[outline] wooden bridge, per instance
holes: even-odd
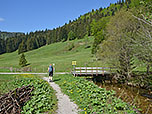
[[[110,74],[114,72],[115,69],[116,71],[116,68],[112,67],[74,67],[72,73],[74,76],[96,76],[103,75],[103,76],[107,74]]]

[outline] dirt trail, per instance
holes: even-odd
[[[56,91],[56,95],[58,100],[58,108],[56,112],[58,114],[77,114],[78,112],[78,107],[75,103],[71,102],[68,96],[62,93],[60,87],[56,84],[53,82],[49,82],[50,86],[52,86],[52,88]],[[48,81],[48,77],[44,77],[43,79],[47,81]]]
[[[47,73],[36,73],[24,72],[0,72],[0,74],[31,74],[44,75],[49,74]],[[71,74],[68,72],[56,72],[53,74]]]

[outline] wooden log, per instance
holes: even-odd
[[[8,114],[21,114],[21,108],[25,102],[26,102],[30,99],[31,93],[32,92],[34,88],[32,86],[28,85],[29,86],[24,86],[21,88],[17,88],[13,91],[8,92],[10,93],[4,94],[4,95],[0,97],[0,114],[5,114],[3,113]]]

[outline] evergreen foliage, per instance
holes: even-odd
[[[68,40],[74,40],[76,37],[74,32],[72,31],[71,30],[68,34]]]
[[[25,33],[15,32],[4,32],[0,31],[0,38],[6,40],[8,38],[16,37],[24,34]]]
[[[95,54],[99,48],[99,44],[104,40],[105,40],[105,34],[106,36],[105,31],[106,24],[109,22],[110,17],[106,17],[102,18],[96,22],[95,20],[92,21],[91,26],[91,32],[93,36],[95,36],[94,42],[92,48],[92,54]]]
[[[25,44],[25,40],[23,40],[20,44],[19,46],[18,53],[19,54],[23,52],[26,52],[27,50],[27,45]]]
[[[5,42],[5,40],[0,38],[0,54],[2,54],[6,52],[6,48],[4,47],[6,47]]]
[[[27,65],[27,61],[25,57],[24,53],[22,53],[19,60],[19,64],[22,68],[23,67]]]
[[[51,30],[46,29],[46,30],[31,32],[25,35],[26,34],[24,34],[13,36],[9,39],[5,41],[6,46],[2,46],[7,48],[6,49],[4,49],[5,51],[0,50],[1,51],[0,53],[11,52],[16,51],[18,48],[19,52],[19,54],[24,52],[39,48],[42,46],[51,44],[57,42],[63,41],[72,40],[76,38],[80,39],[84,38],[85,35],[89,35],[88,36],[95,34],[91,32],[91,24],[93,20],[96,22],[102,18],[114,15],[116,11],[117,11],[121,8],[120,5],[122,4],[112,4],[107,8],[101,8],[98,10],[97,8],[96,10],[92,9],[92,11],[80,16],[76,19],[74,20],[70,20],[69,23],[65,23],[62,27],[58,27]],[[97,37],[96,39],[98,39]],[[98,42],[97,44],[99,44]],[[75,37],[72,37],[73,36]],[[96,45],[95,46],[96,48]]]

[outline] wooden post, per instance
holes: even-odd
[[[75,65],[73,65],[74,75],[74,77],[76,73],[75,69]]]
[[[102,75],[104,76],[104,67],[102,67],[102,73],[103,71]]]
[[[110,69],[109,72],[111,75],[111,67],[108,68]]]
[[[75,72],[76,68],[75,70],[76,62],[77,61],[72,61],[73,70],[74,74],[75,77],[76,74],[76,70]],[[55,64],[54,63],[54,65],[55,65]]]
[[[96,67],[96,76],[98,76],[98,67]]]

